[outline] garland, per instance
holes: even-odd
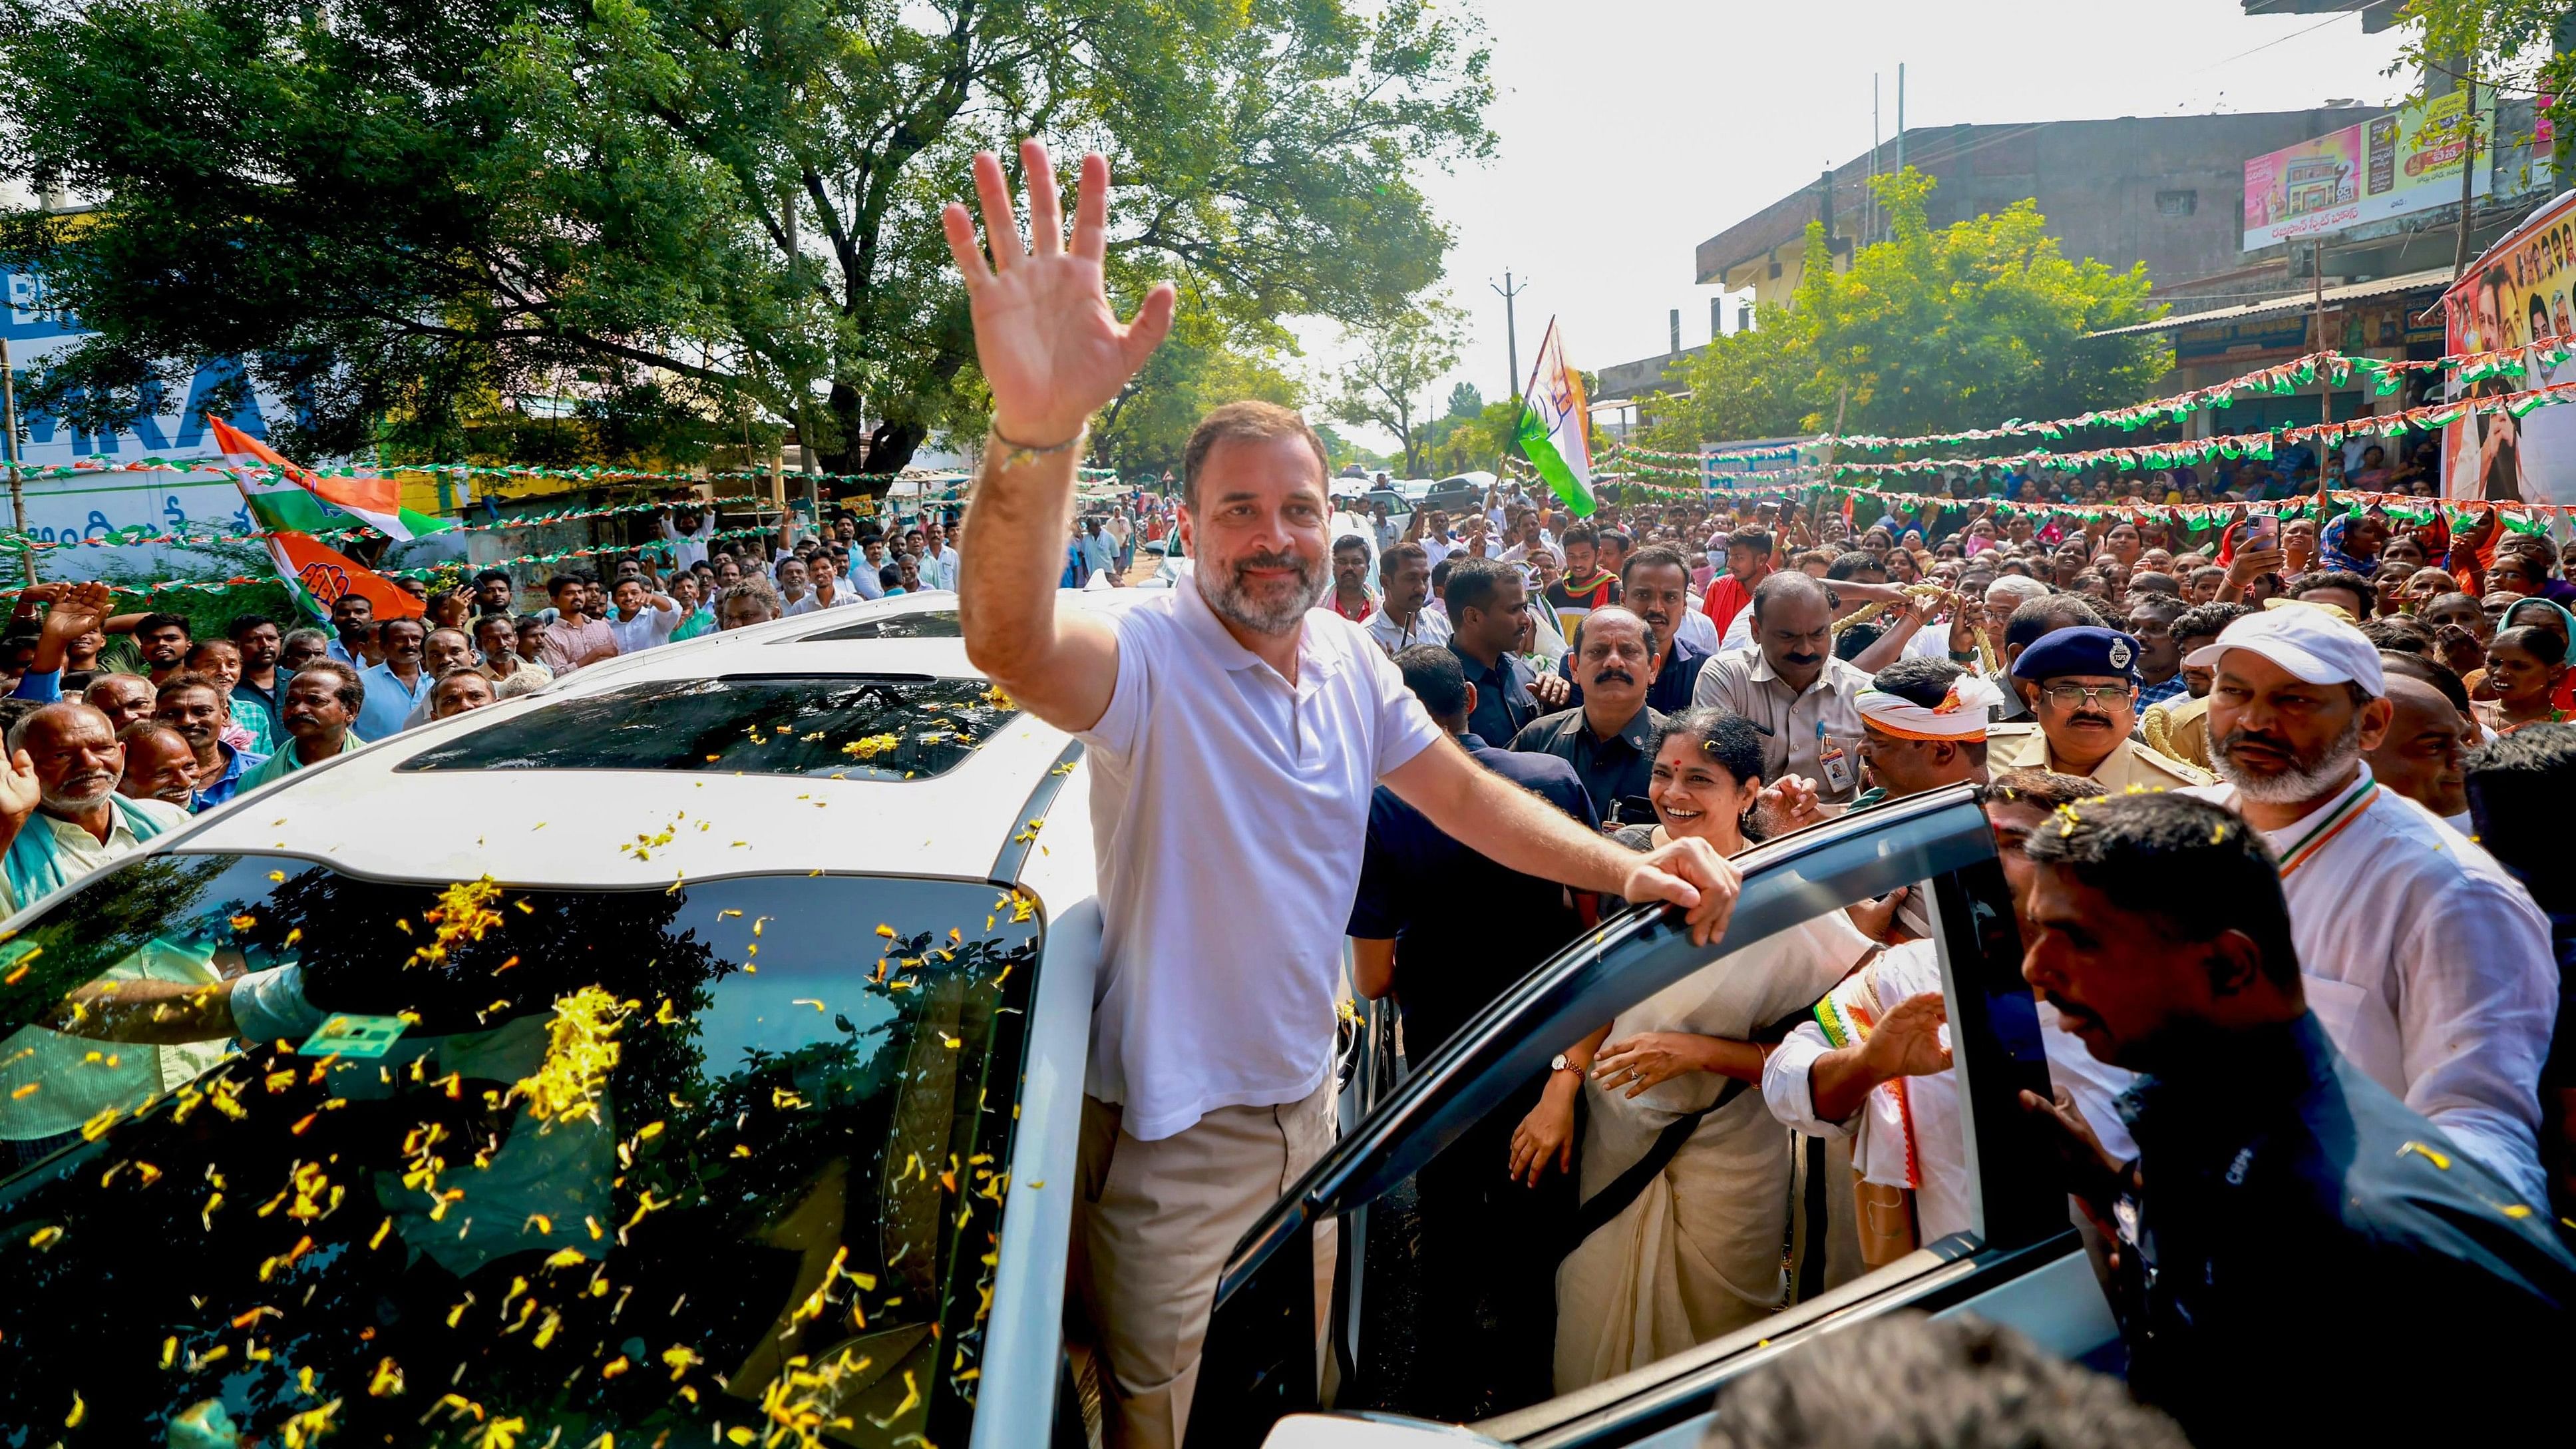
[[[526,564],[550,564],[571,558],[603,554],[648,553],[667,556],[674,548],[673,541],[657,540],[639,546],[607,545],[570,549],[551,553],[531,554],[484,563],[453,561],[444,564],[374,571],[385,578],[430,580],[471,569],[506,568]],[[191,592],[218,596],[238,587],[279,583],[277,576],[273,575],[240,575],[214,581],[165,581],[142,586],[108,584],[113,593],[137,597],[176,592]],[[767,536],[774,530],[756,527],[713,532],[704,537],[709,542]],[[0,596],[15,598],[15,593]]]
[[[2289,396],[2323,378],[2328,386],[2338,386],[2358,376],[2371,384],[2376,397],[2396,393],[2405,374],[2451,369],[2462,385],[2494,377],[2526,378],[2534,366],[2552,368],[2576,355],[2567,345],[2518,351],[2481,351],[2419,361],[2393,361],[2328,351],[2309,354],[2198,389],[2124,408],[2098,410],[2068,418],[2033,422],[2011,420],[1996,427],[1908,437],[1822,434],[1802,444],[1723,456],[1762,459],[1792,457],[1803,448],[1831,447],[1868,451],[1884,451],[1936,445],[1950,446],[2015,437],[2059,438],[2072,431],[2110,426],[2125,431],[2182,421],[2197,412],[2231,407],[2240,393]],[[1664,463],[1697,463],[1702,456],[1633,448],[1634,453]]]
[[[2120,471],[2162,468],[2221,459],[2270,460],[2278,442],[2314,439],[2333,447],[2358,437],[2394,438],[2415,431],[2434,431],[2478,414],[2509,414],[2518,419],[2541,407],[2576,401],[2576,380],[2522,392],[2459,400],[2341,422],[2286,426],[2265,432],[2228,435],[2172,443],[2063,452],[2038,449],[2012,455],[1944,458],[1882,463],[1836,463],[1819,467],[1835,476],[1884,476],[2003,466],[2078,472],[2098,464],[2110,464]],[[1633,464],[1633,471],[1671,478],[1699,478],[1703,475],[1648,463]],[[1631,457],[1668,457],[1615,446],[1609,461],[1621,465]],[[1726,482],[1788,477],[1820,470],[1804,469],[1766,475],[1737,475]]]
[[[93,538],[46,540],[0,526],[0,547],[39,552],[80,547],[100,548],[151,545],[187,545],[205,542],[233,542],[279,536],[274,530],[155,532],[136,526]],[[518,515],[496,523],[460,523],[437,532],[490,533],[547,526],[593,518],[701,508],[701,503],[681,501],[624,505],[587,509],[569,509],[540,514]],[[387,538],[383,533],[365,524],[311,531],[303,536],[326,540]],[[782,515],[756,506],[755,517],[774,518]]]
[[[370,479],[409,474],[455,477],[526,477],[597,485],[621,483],[663,483],[689,485],[721,481],[768,480],[773,476],[768,470],[737,470],[708,474],[618,468],[605,465],[563,467],[434,463],[430,464],[340,465],[307,468],[302,471],[316,477]],[[166,459],[155,455],[129,461],[97,455],[58,464],[39,466],[20,465],[16,474],[22,481],[44,481],[107,472],[173,471],[275,478],[278,471],[262,465],[240,466],[223,457]],[[810,478],[821,485],[889,483],[899,480],[903,474],[810,474],[781,472],[777,478]],[[1116,479],[1115,470],[1083,466],[1077,475],[1092,479]]]

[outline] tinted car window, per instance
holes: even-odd
[[[0,1331],[12,1354],[0,1422],[80,1425],[99,1443],[312,1442],[482,1443],[487,1426],[517,1421],[519,1443],[964,1443],[970,1424],[1004,1198],[1022,1039],[1041,926],[1026,898],[962,883],[795,875],[631,891],[520,891],[481,881],[440,888],[359,880],[285,856],[173,855],[142,859],[66,898],[0,949],[0,1300]]]
[[[959,765],[1018,712],[999,691],[980,679],[909,676],[734,676],[715,679],[652,682],[570,699],[428,750],[397,767],[399,771],[543,769],[664,770],[897,780],[935,777]]]

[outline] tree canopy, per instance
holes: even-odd
[[[1339,393],[1330,406],[1332,416],[1346,422],[1379,426],[1396,436],[1406,476],[1415,476],[1423,469],[1423,429],[1435,417],[1430,388],[1456,363],[1463,334],[1464,314],[1448,303],[1431,299],[1352,330],[1348,338],[1353,353],[1339,375]]]
[[[799,423],[828,470],[885,471],[904,463],[930,430],[980,422],[968,318],[938,234],[938,206],[964,194],[967,153],[1029,133],[1112,160],[1112,287],[1127,297],[1168,276],[1194,298],[1209,336],[1258,354],[1274,318],[1309,313],[1353,322],[1394,312],[1439,277],[1449,239],[1407,174],[1489,152],[1487,60],[1470,20],[1421,0],[1245,6],[1210,0],[269,0],[3,0],[0,66],[17,102],[0,126],[0,161],[40,185],[98,198],[88,214],[0,216],[0,258],[44,272],[52,298],[98,332],[35,381],[40,401],[92,424],[122,421],[198,359],[234,355],[302,412],[283,442],[310,455],[381,445],[393,456],[458,451],[521,398],[571,399],[598,450],[682,452]],[[504,429],[499,447],[536,446]]]
[[[1845,270],[1833,267],[1820,226],[1809,227],[1805,271],[1791,308],[1764,308],[1754,329],[1720,337],[1685,363],[1674,379],[1690,396],[1659,395],[1644,402],[1654,445],[1687,449],[1701,441],[1781,436],[1832,428],[1839,411],[1843,431],[1913,434],[1986,426],[2008,419],[2062,416],[2142,401],[2172,364],[2169,345],[2154,333],[2096,339],[2087,334],[2160,316],[2143,264],[2120,273],[2097,261],[2065,258],[2035,204],[2027,201],[1938,230],[1927,225],[1925,201],[1935,183],[1911,167],[1875,182],[1891,230],[1888,240],[1855,249]]]

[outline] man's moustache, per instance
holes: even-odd
[[[1634,676],[1624,670],[1613,669],[1597,672],[1594,676],[1594,684],[1613,682],[1624,684],[1635,684]]]

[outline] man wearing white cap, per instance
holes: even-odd
[[[2208,717],[2213,760],[2224,783],[2186,791],[2235,810],[2264,835],[2279,863],[2309,1003],[2343,1055],[2539,1204],[2547,1201],[2536,1151],[2537,1081],[2556,1013],[2557,986],[2545,920],[2526,892],[2493,858],[2410,799],[2379,786],[2362,755],[2379,744],[2392,719],[2380,656],[2359,629],[2318,608],[2291,605],[2241,617],[2186,662],[2214,670]]]

